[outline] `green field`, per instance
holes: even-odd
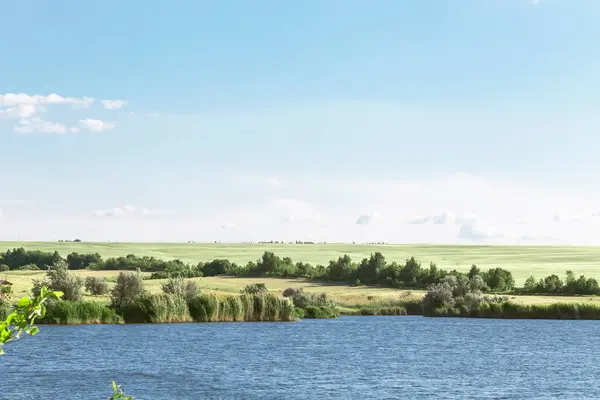
[[[167,259],[179,259],[186,262],[195,263],[223,257],[239,264],[258,259],[266,249],[272,251],[278,255],[291,257],[294,261],[327,264],[329,260],[348,253],[356,262],[376,251],[383,253],[389,261],[402,262],[412,255],[424,264],[434,261],[439,267],[467,271],[473,263],[484,269],[498,267],[510,270],[520,286],[529,275],[541,278],[553,273],[563,277],[567,269],[571,269],[578,275],[583,274],[600,280],[600,247],[566,246],[561,247],[547,246],[467,246],[445,245],[408,245],[298,244],[262,244],[162,243],[70,243],[46,242],[0,242],[0,250],[18,247],[48,251],[57,250],[64,256],[72,252],[99,252],[104,258],[132,254]]]

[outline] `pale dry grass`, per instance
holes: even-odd
[[[199,288],[205,291],[225,296],[235,293],[239,293],[244,286],[255,283],[265,283],[271,293],[280,293],[288,287],[303,288],[306,292],[317,293],[325,292],[338,304],[347,308],[360,307],[374,302],[400,300],[417,300],[422,298],[426,291],[419,290],[409,290],[361,286],[357,287],[347,285],[327,284],[300,279],[258,278],[221,277],[192,278]],[[44,279],[45,271],[10,271],[0,275],[13,283],[13,299],[29,295],[33,279]],[[592,296],[509,296],[511,301],[527,304],[548,304],[560,302],[590,302],[600,304],[600,297]],[[101,271],[81,270],[72,272],[82,277],[93,276],[103,277],[113,281],[120,271]],[[144,285],[147,290],[154,293],[160,293],[162,284],[167,280],[145,280]],[[110,301],[108,296],[92,296],[86,295],[85,299],[106,302]]]

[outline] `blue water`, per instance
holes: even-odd
[[[6,347],[7,354],[0,357],[0,399],[106,399],[111,395],[110,382],[114,379],[139,400],[232,399],[594,399],[600,398],[600,321],[483,320],[410,317],[343,317],[336,320],[305,320],[294,323],[240,323],[95,326],[41,326],[41,334]]]

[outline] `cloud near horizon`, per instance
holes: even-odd
[[[24,213],[18,218],[18,208],[5,209],[3,240],[20,237],[40,240],[76,236],[86,240],[215,241],[305,240],[335,242],[443,243],[536,244],[588,244],[600,242],[595,232],[600,228],[596,199],[559,194],[550,195],[544,191],[498,182],[467,174],[461,173],[417,182],[362,181],[334,182],[327,180],[286,178],[286,185],[271,186],[268,179],[245,179],[239,175],[230,179],[224,176],[190,186],[188,179],[182,180],[190,199],[201,199],[197,207],[177,207],[167,199],[152,206],[171,210],[167,214],[129,205],[99,210],[93,213],[93,221],[83,214],[62,217],[71,223],[57,223],[59,214],[36,218],[38,229],[26,232],[27,221],[33,222],[33,218]],[[561,215],[588,215],[586,219],[562,218],[559,223],[553,219],[560,205]],[[254,196],[239,196],[251,190],[251,184],[256,188]],[[151,214],[153,218],[132,218]],[[40,204],[27,206],[33,210]],[[214,186],[226,181],[225,186]]]
[[[49,133],[62,135],[69,133],[80,133],[80,128],[76,126],[69,127],[65,124],[41,118],[40,115],[47,113],[49,107],[70,105],[72,110],[89,109],[97,100],[90,96],[78,97],[65,97],[55,93],[47,95],[31,95],[23,93],[0,94],[0,120],[7,120],[18,119],[13,129],[17,133]],[[91,132],[102,132],[114,128],[115,124],[92,118],[79,119],[79,126]],[[111,110],[120,109],[128,103],[123,100],[102,100],[103,108]]]

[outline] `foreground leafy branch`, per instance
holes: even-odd
[[[7,343],[21,339],[25,333],[26,334],[33,336],[39,333],[39,328],[34,325],[36,319],[45,317],[46,309],[45,303],[50,299],[59,300],[63,296],[63,292],[48,290],[47,286],[42,286],[39,295],[32,297],[23,297],[14,305],[13,310],[7,317],[5,321],[0,321],[0,355],[4,354],[3,346]],[[120,387],[114,381],[112,382],[113,394],[109,400],[115,400],[119,399],[126,400],[133,400],[133,397],[125,395]]]
[[[4,354],[3,346],[12,341],[21,339],[24,333],[33,336],[39,332],[39,328],[33,324],[37,318],[43,318],[46,312],[46,308],[44,304],[48,299],[54,299],[59,300],[64,294],[58,291],[49,291],[46,287],[42,287],[39,295],[33,298],[27,297],[21,298],[14,307],[12,312],[8,315],[5,321],[0,322],[0,354]]]

